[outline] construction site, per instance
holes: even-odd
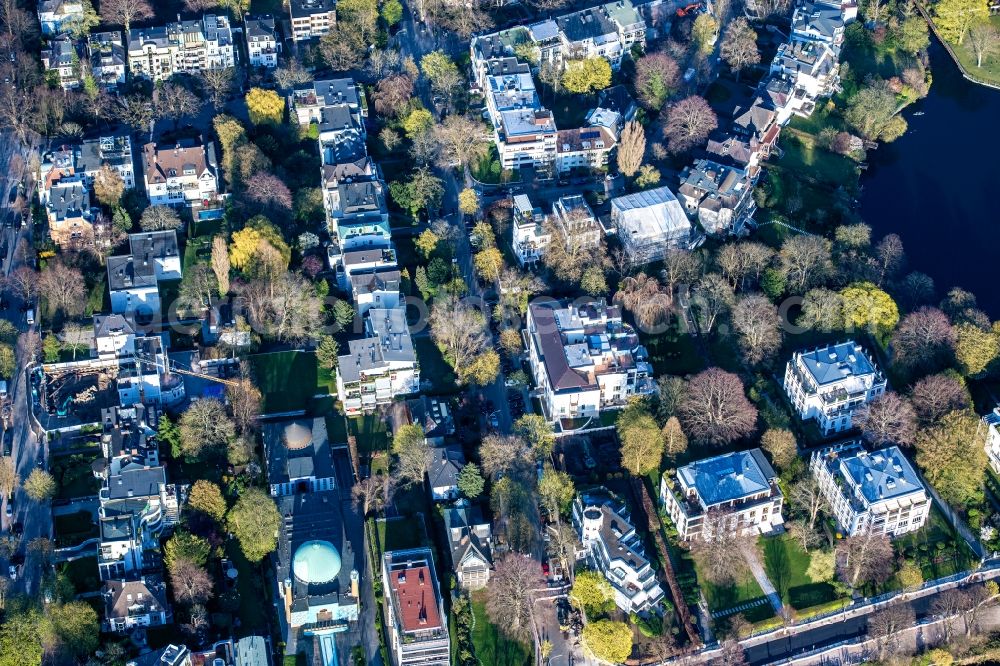
[[[89,367],[61,368],[57,365],[48,367],[41,373],[39,391],[40,418],[44,415],[50,418],[68,419],[81,423],[99,422],[101,409],[119,404],[119,397],[117,389],[118,366],[102,367],[93,365]]]

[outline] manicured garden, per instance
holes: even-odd
[[[747,607],[739,611],[749,622],[756,622],[773,617],[774,613],[773,609],[753,575],[748,570],[738,575],[736,581],[728,585],[720,585],[712,582],[702,573],[704,569],[695,556],[693,560],[697,573],[697,579],[708,605],[709,611],[714,614],[728,615],[727,611],[747,605]]]
[[[314,353],[302,351],[283,351],[249,356],[249,358],[257,385],[263,396],[263,413],[276,413],[308,409],[315,395],[327,395],[331,390],[330,384],[321,383]]]
[[[783,602],[797,610],[801,610],[833,602],[842,596],[830,580],[815,579],[809,575],[810,563],[813,556],[804,550],[799,542],[790,535],[787,534],[775,537],[761,537],[760,544],[765,560],[765,569],[769,579],[781,597]],[[819,551],[813,551],[821,556]]]
[[[390,437],[386,421],[377,413],[366,413],[360,416],[348,417],[347,422],[347,431],[348,435],[355,437],[359,453],[368,454],[385,451],[389,445]]]
[[[894,542],[895,551],[902,557],[917,564],[921,570],[924,580],[932,580],[971,569],[976,559],[968,544],[953,529],[937,506],[933,506],[927,522],[920,530],[897,538]]]

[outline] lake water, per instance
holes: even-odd
[[[928,97],[904,111],[910,130],[894,143],[884,144],[869,153],[869,169],[862,177],[861,215],[873,229],[875,239],[893,231],[901,236],[909,258],[908,269],[921,271],[933,277],[939,297],[956,285],[977,294],[979,305],[995,319],[1000,318],[1000,290],[996,289],[1000,255],[1000,91],[966,82],[942,46],[935,41],[929,50],[934,82]]]

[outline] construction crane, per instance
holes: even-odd
[[[136,352],[135,356],[138,360],[146,362],[151,364],[167,373],[171,372],[175,372],[179,374],[191,376],[210,381],[221,383],[228,386],[236,387],[240,386],[240,382],[236,380],[219,377],[177,367],[170,367],[168,359],[167,364],[163,364],[152,357]]]

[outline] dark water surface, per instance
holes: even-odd
[[[1000,91],[966,81],[941,45],[935,41],[929,49],[933,81],[929,96],[903,112],[911,128],[904,136],[869,153],[869,169],[862,176],[861,214],[877,237],[894,232],[900,235],[909,258],[908,269],[921,271],[933,277],[939,297],[954,285],[976,293],[980,306],[995,319],[1000,318],[1000,292],[997,288],[997,277],[1000,266]]]

